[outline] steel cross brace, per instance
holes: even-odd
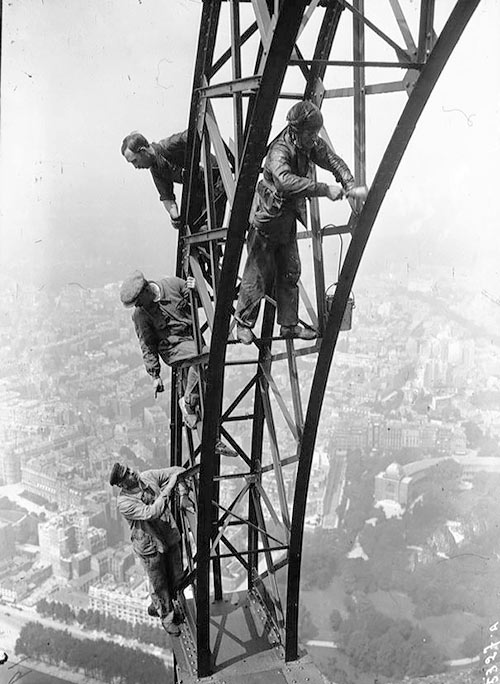
[[[448,59],[480,0],[458,0],[453,9],[419,77],[404,109],[383,157],[361,214],[344,262],[325,330],[311,389],[311,398],[307,410],[298,468],[292,514],[289,566],[287,585],[286,637],[285,655],[287,662],[299,658],[297,633],[301,558],[307,495],[315,443],[323,398],[344,311],[366,245],[383,200],[396,172],[423,109]]]

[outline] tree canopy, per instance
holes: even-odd
[[[99,639],[95,640],[74,638],[68,632],[45,627],[35,622],[30,622],[23,626],[15,647],[15,655],[26,655],[33,659],[52,664],[65,663],[69,669],[81,669],[86,675],[96,677],[108,682],[116,682],[122,684],[151,684],[151,682],[163,682],[173,684],[173,675],[171,668],[167,670],[163,661],[138,649],[131,649]]]

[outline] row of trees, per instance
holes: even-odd
[[[443,558],[424,565],[417,565],[414,571],[410,571],[407,551],[400,546],[401,534],[397,521],[387,521],[387,529],[377,537],[380,543],[372,552],[368,560],[356,559],[345,560],[342,564],[342,576],[345,589],[348,593],[356,595],[389,590],[401,591],[409,596],[415,605],[415,618],[444,615],[454,611],[469,612],[485,617],[495,617],[491,598],[498,592],[498,560],[493,556],[486,556],[482,546],[475,544],[467,544],[462,546],[457,554],[447,560]],[[385,544],[381,543],[391,532],[393,539]],[[361,542],[365,552],[369,545]],[[382,523],[381,532],[386,525]]]
[[[446,522],[463,516],[462,497],[466,496],[460,489],[460,466],[451,460],[442,462],[432,470],[432,482],[427,483],[422,499],[400,519],[386,519],[381,511],[369,507],[373,504],[363,489],[367,480],[371,480],[374,471],[383,465],[382,459],[375,457],[376,466],[360,453],[353,452],[348,471],[351,481],[347,488],[351,499],[349,507],[357,512],[346,516],[345,536],[349,539],[357,538],[369,560],[349,560],[335,555],[336,570],[342,575],[346,591],[368,593],[378,590],[398,590],[408,594],[416,605],[415,618],[447,614],[455,610],[468,611],[485,616],[489,615],[492,591],[499,585],[495,575],[498,570],[498,560],[491,555],[491,547],[496,548],[500,542],[500,531],[492,514],[500,480],[495,476],[478,474],[475,478],[475,500],[468,512],[467,525],[475,519],[484,523],[485,532],[474,531],[474,540],[462,544],[459,551],[445,564],[442,558],[425,565],[417,565],[415,571],[410,571],[408,545],[426,546],[433,533],[441,527],[445,531]],[[367,517],[377,518],[376,525],[365,524]]]
[[[415,618],[444,615],[455,610],[466,611],[486,617],[490,616],[492,608],[491,597],[499,589],[498,573],[499,561],[491,552],[491,548],[497,548],[500,541],[500,529],[493,527],[475,537],[474,541],[464,542],[449,559],[437,558],[428,564],[419,564],[411,572],[407,547],[408,539],[406,520],[392,519],[378,522],[376,526],[367,525],[359,535],[359,541],[369,560],[355,559],[342,560],[341,572],[346,590],[350,593],[366,593],[391,590],[401,591],[409,595],[416,607]]]
[[[491,619],[496,618],[496,606],[492,598],[498,595],[499,582],[498,577],[499,564],[497,558],[478,555],[473,546],[463,546],[456,557],[430,565],[419,566],[411,576],[408,584],[405,588],[416,606],[415,617],[423,617],[430,615],[443,615],[453,611],[468,612]]]
[[[337,547],[335,535],[330,531],[326,531],[318,528],[312,533],[306,533],[304,540],[304,545],[302,557],[302,581],[304,589],[309,590],[317,588],[323,590],[327,588],[338,571],[337,558]]]
[[[359,670],[391,677],[402,678],[408,676],[424,676],[445,671],[444,662],[433,643],[428,633],[417,627],[407,620],[395,620],[375,610],[370,602],[361,605],[338,625],[337,640],[340,649],[346,654]]]
[[[126,648],[103,640],[78,639],[71,636],[68,632],[47,628],[36,622],[28,622],[22,629],[15,646],[15,654],[57,666],[62,664],[72,670],[80,671],[87,676],[98,678],[114,684],[150,684],[154,682],[174,683],[172,669],[167,669],[161,659],[137,649]]]
[[[165,633],[161,627],[155,627],[142,623],[133,624],[121,619],[92,610],[80,610],[76,612],[67,605],[57,602],[50,602],[42,598],[36,605],[37,612],[42,616],[54,618],[59,621],[69,624],[76,622],[85,629],[102,631],[112,635],[119,635],[148,644],[152,644],[161,647],[165,647]]]
[[[496,457],[500,456],[500,446],[498,438],[493,437],[489,434],[485,434],[476,423],[469,421],[465,421],[462,425],[466,433],[467,447],[478,450],[478,456],[485,457]],[[471,403],[481,410],[497,410],[500,406],[500,392],[487,390],[482,392],[475,392],[471,398]]]
[[[326,588],[334,575],[341,575],[347,594],[345,603],[350,615],[345,621],[337,610],[330,615],[330,623],[344,652],[362,671],[391,677],[424,675],[442,670],[443,664],[429,635],[407,621],[390,619],[377,613],[365,595],[378,590],[396,590],[407,594],[415,604],[415,618],[444,615],[457,610],[490,618],[493,594],[498,586],[498,559],[490,552],[500,544],[500,529],[493,524],[491,512],[495,507],[500,479],[490,474],[476,476],[472,494],[461,489],[461,467],[451,460],[443,461],[433,470],[417,503],[399,519],[386,519],[384,513],[373,505],[373,477],[395,459],[393,454],[367,455],[358,450],[349,452],[345,493],[350,505],[340,510],[341,528],[334,532],[317,531],[304,537],[303,582],[305,589]],[[467,537],[475,540],[462,543],[459,550],[449,551],[451,559],[440,558],[411,570],[409,545],[426,547],[435,543],[446,543],[446,522],[463,518]],[[316,630],[310,614],[302,608],[300,629],[302,639],[314,638]],[[463,640],[463,656],[475,655],[480,650],[481,636],[475,633]],[[356,539],[368,556],[368,560],[346,558]],[[397,455],[398,462],[409,463],[423,457],[414,448]],[[374,635],[370,630],[378,622],[384,633]],[[366,603],[373,608],[369,616],[359,606]],[[377,520],[375,525],[365,523],[370,518]],[[475,524],[476,520],[484,522],[484,528]]]

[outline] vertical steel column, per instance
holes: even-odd
[[[323,250],[320,213],[319,210],[319,202],[317,197],[311,197],[309,207],[312,236],[311,241],[316,297],[316,303],[318,319],[318,333],[322,337],[325,315],[325,278],[324,273]],[[314,169],[314,178],[316,178],[316,173]]]
[[[287,592],[287,605],[285,659],[290,662],[299,658],[297,632],[301,561],[306,505],[314,449],[322,403],[329,375],[333,355],[345,307],[370,233],[386,193],[393,179],[423,109],[448,59],[480,0],[458,0],[417,81],[400,118],[381,162],[349,247],[335,293],[332,307],[325,330],[311,389],[299,459],[292,515]]]
[[[319,209],[319,202],[317,198],[310,198],[310,213],[312,233],[312,249],[319,333],[322,333],[325,315],[325,285],[322,242],[321,223]],[[329,56],[337,30],[341,14],[344,8],[337,1],[328,5],[325,11],[313,56],[314,60],[325,60]],[[304,99],[309,99],[319,107],[321,107],[325,90],[323,80],[327,67],[326,63],[313,63],[310,69],[305,90]]]
[[[294,344],[293,340],[286,340],[287,359],[290,381],[293,409],[294,407],[294,415],[297,428],[297,432],[299,436],[299,440],[301,440],[304,421],[299,378],[295,354]]]
[[[212,229],[217,228],[216,222],[215,201],[215,197],[213,183],[213,172],[211,158],[211,145],[206,125],[203,131],[203,136],[201,152],[205,171],[205,187],[208,229]],[[220,550],[220,545],[216,544],[212,561],[212,566],[214,593],[214,599],[218,601],[222,600],[222,578],[221,565],[219,556]],[[214,304],[216,304],[216,297],[218,281],[218,264],[214,256],[218,249],[218,244],[211,241],[208,244],[212,273],[212,277]],[[220,497],[220,483],[214,484],[213,501],[214,507],[219,503]],[[217,474],[220,470],[220,457],[214,453],[215,469]],[[216,538],[218,531],[215,526],[212,529],[212,539]],[[203,402],[203,409],[205,406],[205,402]],[[216,514],[214,510],[214,518]]]
[[[185,164],[187,171],[182,196],[181,214],[187,223],[191,224],[193,217],[191,213],[191,195],[198,173],[201,145],[201,138],[198,131],[199,107],[200,101],[197,89],[203,86],[209,79],[211,69],[220,14],[221,0],[214,0],[203,3],[199,31],[199,36],[193,81],[193,86],[188,128],[188,140]],[[182,277],[186,251],[188,247],[183,244],[183,234],[179,234],[176,274]],[[206,576],[206,590],[203,594],[203,599],[206,604],[201,612],[205,616],[209,610],[208,572],[209,552],[206,565],[203,569]],[[204,633],[205,637],[206,649],[203,655],[206,673],[210,668],[210,660],[208,626],[208,621]],[[174,424],[179,426],[181,419],[176,399],[171,408]],[[175,448],[180,453],[182,446],[182,427],[177,427]],[[213,531],[209,528],[207,542],[208,544]],[[197,613],[200,614],[200,605],[197,599]]]
[[[222,577],[220,557],[220,545],[218,544],[214,548],[215,555],[212,561],[212,565],[214,592],[214,601],[221,601],[223,597],[222,586]],[[212,516],[213,522],[218,516],[218,510],[216,507],[220,499],[220,482],[215,482],[213,489],[213,511]],[[216,472],[220,472],[220,456],[214,453],[213,458]],[[211,538],[215,539],[218,533],[218,529],[215,524],[213,524]]]
[[[170,393],[171,403],[170,432],[170,465],[182,465],[182,421],[179,408],[178,409],[177,386],[177,378],[179,371],[175,369],[172,369],[171,376],[171,389]]]
[[[432,48],[433,34],[433,21],[435,0],[421,0],[420,14],[419,31],[417,54],[417,62],[425,62]]]
[[[254,395],[254,416],[252,424],[251,463],[250,467],[251,473],[257,476],[260,484],[262,475],[260,474],[265,417],[260,385],[263,374],[262,367],[267,363],[270,356],[270,339],[269,343],[264,345],[260,349],[257,370],[256,374],[257,378]],[[249,496],[249,519],[250,525],[248,529],[248,570],[247,577],[249,590],[253,587],[258,566],[258,555],[256,551],[258,547],[258,512],[254,497]],[[271,338],[275,315],[275,307],[266,301],[264,311],[261,336],[265,339]],[[260,499],[260,494],[257,488],[251,486],[256,498]]]
[[[210,141],[206,125],[204,126],[201,153],[204,169],[205,190],[206,202],[206,210],[207,228],[211,230],[218,228],[216,216],[215,195],[213,180],[213,171]],[[216,300],[216,296],[218,281],[218,256],[219,246],[217,242],[211,241],[207,243],[209,254],[209,261],[212,274],[212,280],[214,303]]]
[[[190,226],[194,218],[191,213],[191,199],[190,194],[197,178],[200,156],[201,139],[198,133],[199,99],[197,89],[205,85],[208,80],[212,62],[216,36],[220,13],[221,0],[213,0],[209,2],[204,2],[203,6],[199,32],[199,40],[196,59],[188,128],[188,138],[185,167],[188,171],[186,180],[183,185],[181,214]],[[179,243],[177,259],[177,275],[182,276],[182,263],[183,251]],[[178,237],[182,240],[182,234]]]
[[[240,15],[239,0],[230,0],[231,30],[232,79],[235,80],[241,78],[241,48],[240,25]],[[233,109],[234,125],[235,147],[235,177],[237,177],[243,142],[242,138],[243,134],[243,121],[242,98],[241,93],[237,92],[233,94]]]
[[[219,14],[221,0],[216,0],[212,3],[204,3],[202,12],[193,85],[193,92],[191,104],[185,165],[189,170],[188,178],[183,186],[181,208],[181,216],[187,220],[190,200],[190,188],[199,165],[200,143],[197,133],[198,99],[196,89],[202,85],[207,66],[211,63],[215,42],[215,37]],[[171,390],[170,459],[171,464],[180,465],[182,450],[182,418],[178,407],[176,390],[179,371],[172,368],[171,380],[172,384]],[[176,276],[184,277],[185,249],[182,240],[183,234],[180,230],[178,243],[176,265]]]
[[[210,638],[209,577],[210,541],[214,513],[212,505],[214,490],[215,463],[213,457],[222,407],[226,346],[237,274],[250,210],[261,161],[264,156],[273,116],[289,60],[305,8],[307,0],[287,0],[286,11],[280,12],[261,79],[246,137],[229,224],[214,321],[207,380],[207,392],[211,399],[206,405],[203,426],[200,480],[199,519],[197,538],[198,565],[197,572],[197,642],[198,676],[207,676],[211,671]]]
[[[354,83],[354,173],[357,185],[363,185],[366,183],[366,125],[365,92],[365,70],[364,66],[357,66],[353,67]],[[353,60],[357,62],[365,62],[364,24],[359,16],[355,12],[353,15]],[[364,0],[354,0],[354,6],[357,11],[364,15]]]

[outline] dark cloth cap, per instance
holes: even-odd
[[[141,271],[136,270],[123,281],[120,290],[120,298],[125,307],[129,307],[134,306],[136,300],[147,283],[148,282]]]
[[[110,475],[109,481],[112,486],[120,484],[126,472],[127,467],[117,462],[115,462],[112,468]]]
[[[292,129],[297,130],[310,129],[319,130],[323,124],[323,117],[319,108],[313,103],[309,101],[300,101],[293,106],[287,113],[287,120]]]

